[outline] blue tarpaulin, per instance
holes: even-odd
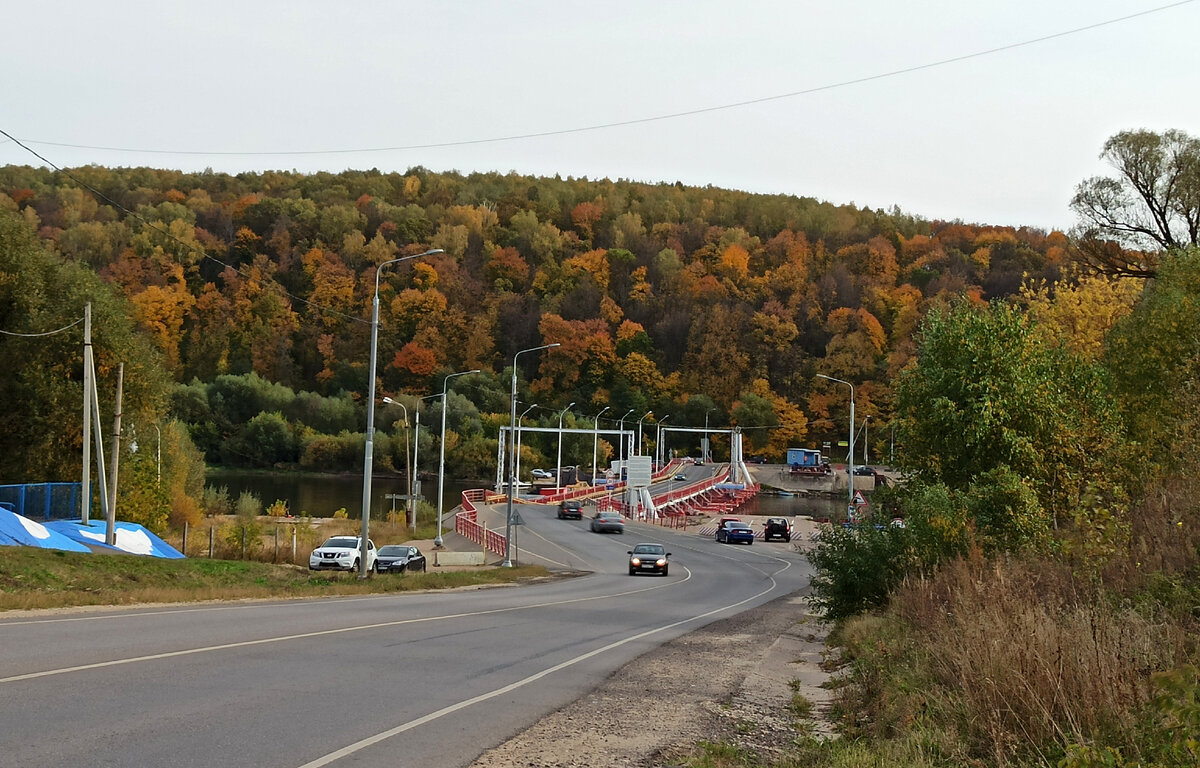
[[[140,524],[117,521],[115,525],[115,548],[105,545],[107,526],[106,522],[91,520],[87,526],[78,521],[59,520],[48,522],[45,526],[76,542],[94,549],[102,549],[106,548],[128,553],[174,559],[183,558],[183,554]]]
[[[49,549],[80,552],[87,552],[91,551],[87,546],[69,537],[42,524],[23,517],[8,509],[6,505],[0,505],[0,545],[32,546]]]

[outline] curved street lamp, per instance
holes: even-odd
[[[657,463],[660,468],[663,464],[664,454],[662,450],[662,425],[670,418],[669,414],[657,422],[656,443],[656,449],[655,451]]]
[[[651,409],[638,420],[638,431],[637,435],[638,439],[637,448],[637,453],[633,455],[642,456],[642,424],[645,419],[654,414]]]
[[[528,414],[532,410],[538,406],[536,403],[531,405],[518,417],[517,424],[516,447],[517,453],[516,460],[515,475],[519,483],[520,456],[521,446],[521,429],[524,416]]]
[[[558,439],[558,448],[556,472],[556,479],[555,494],[559,493],[561,485],[561,469],[562,447],[562,426],[563,418],[568,410],[576,404],[572,402],[559,414]]]
[[[479,373],[478,369],[448,374],[443,381],[440,449],[439,468],[437,519],[437,533],[433,545],[440,549],[443,545],[442,529],[443,519],[443,501],[445,458],[446,416],[448,409],[448,393],[447,388],[449,380],[453,377]]]
[[[598,424],[600,416],[612,406],[606,406],[594,417],[594,434],[593,453],[592,476],[592,485],[595,486],[595,479],[597,471],[597,459],[598,437]]]
[[[363,579],[367,578],[369,524],[373,465],[373,446],[377,344],[379,324],[379,278],[385,266],[429,255],[443,253],[443,249],[435,248],[422,253],[398,258],[381,263],[376,269],[372,308],[370,352],[368,374],[367,421],[365,438],[361,536],[358,578]]]
[[[401,407],[404,413],[404,423],[406,442],[406,474],[408,474],[408,489],[407,494],[409,497],[406,501],[406,507],[408,515],[415,517],[413,507],[413,478],[412,473],[407,469],[410,464],[411,457],[408,432],[409,424],[407,408],[404,404],[385,396],[382,400],[385,403]]]
[[[701,454],[701,460],[707,463],[711,460],[711,457],[709,447],[709,437],[708,433],[709,421],[709,413],[717,409],[715,407],[711,407],[706,410],[705,417],[705,424],[704,443]]]
[[[854,386],[848,381],[817,373],[817,377],[847,385],[850,389],[850,432],[848,458],[848,477],[849,497],[848,514],[853,516],[854,508],[854,466],[853,459],[854,455],[855,421],[855,405]]]
[[[516,473],[516,450],[515,435],[517,416],[516,412],[517,402],[517,359],[520,354],[557,347],[561,345],[559,342],[521,350],[514,354],[511,387],[509,447],[509,459],[507,463],[508,477],[508,488],[506,508],[506,526],[505,557],[501,567],[512,567],[511,554],[512,524],[513,516],[513,501],[515,493]]]
[[[635,410],[631,408],[619,419],[620,431],[620,440],[619,461],[621,465],[621,475],[624,476],[626,455],[625,456],[626,442],[627,442],[624,433],[624,420]]]

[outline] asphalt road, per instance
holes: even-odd
[[[786,544],[720,545],[710,539],[630,522],[624,535],[589,533],[587,521],[558,521],[553,507],[520,506],[519,559],[590,574],[531,586],[325,600],[162,607],[0,618],[0,766],[251,766],[301,768],[320,766],[465,766],[481,753],[586,692],[624,663],[681,634],[808,586],[810,570],[803,558]],[[670,576],[628,577],[626,551],[639,541],[662,541],[672,553]]]

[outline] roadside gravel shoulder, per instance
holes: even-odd
[[[832,693],[821,686],[829,677],[820,667],[825,650],[826,626],[810,613],[806,595],[801,591],[689,633],[625,665],[588,694],[542,720],[506,742],[484,753],[471,768],[655,768],[675,765],[701,741],[728,740],[764,755],[782,750],[802,733],[830,734],[826,713]],[[794,692],[805,697],[812,706],[814,722],[799,723],[789,707]]]

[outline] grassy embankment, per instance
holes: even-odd
[[[168,560],[130,555],[72,553],[24,547],[0,547],[0,611],[7,610],[260,598],[329,597],[510,583],[545,575],[544,568],[532,566],[444,571],[431,567],[427,573],[383,574],[359,581],[354,574],[335,572],[312,573],[304,567],[259,562],[200,558]]]

